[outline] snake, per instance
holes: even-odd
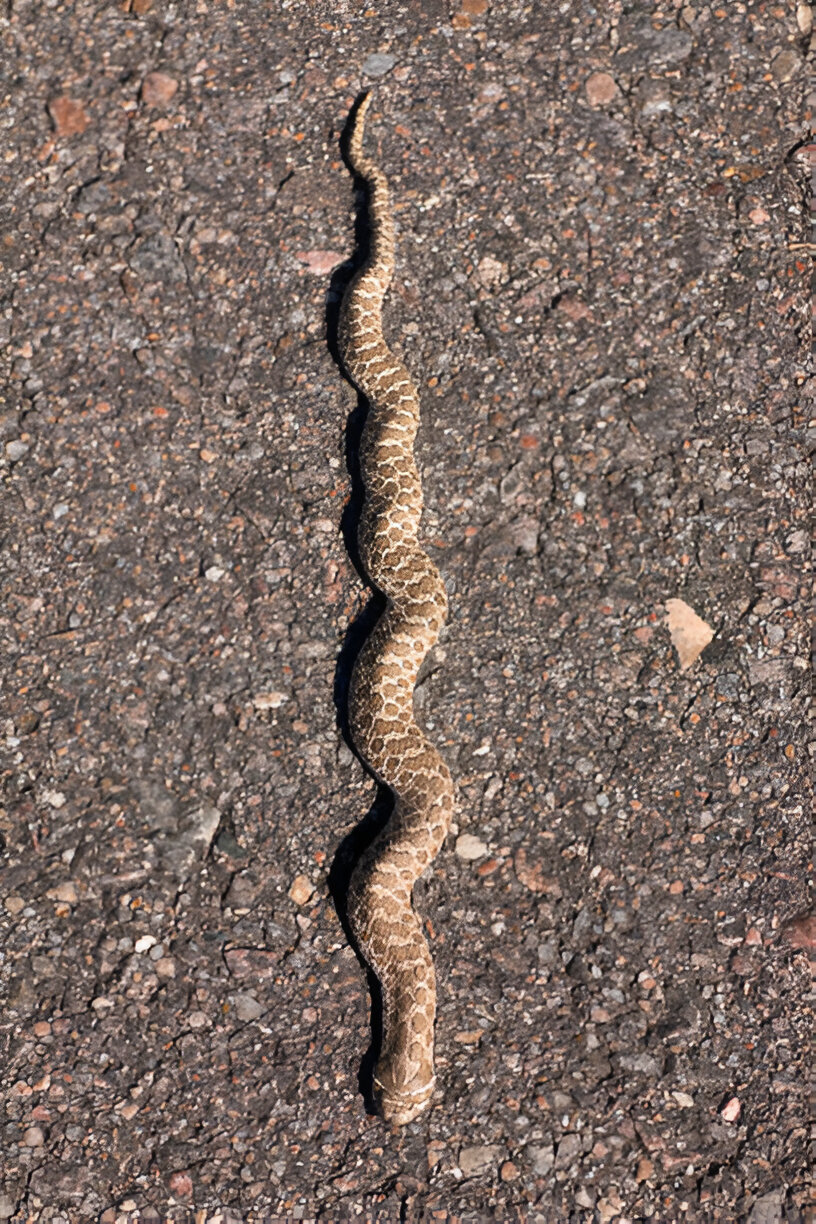
[[[344,370],[368,405],[360,440],[359,461],[364,498],[356,536],[360,560],[371,585],[385,597],[385,608],[356,658],[349,683],[348,728],[355,748],[374,777],[393,791],[393,807],[387,824],[356,863],[349,882],[346,907],[350,929],[361,954],[379,981],[382,999],[382,1041],[373,1074],[373,1088],[384,1120],[399,1127],[415,1119],[428,1105],[435,1089],[434,1038],[436,979],[430,950],[412,900],[413,887],[441,849],[452,818],[455,794],[451,774],[441,756],[416,722],[413,697],[419,667],[436,642],[447,615],[447,594],[439,571],[417,540],[424,499],[413,449],[420,418],[419,393],[408,371],[389,349],[383,335],[382,304],[395,270],[395,230],[386,175],[364,151],[365,118],[373,93],[360,98],[349,120],[346,161],[368,192],[369,251],[344,292],[338,319],[338,347]]]

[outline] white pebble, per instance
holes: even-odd
[[[283,705],[287,698],[286,694],[275,691],[258,693],[254,695],[252,700],[255,708],[260,710],[271,709],[276,709]]]
[[[475,836],[465,832],[458,837],[455,846],[455,851],[458,857],[467,861],[472,861],[484,857],[488,852],[488,847],[485,843]]]

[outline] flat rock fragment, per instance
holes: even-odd
[[[692,666],[706,646],[711,642],[714,636],[714,630],[684,601],[677,598],[666,600],[667,622],[672,643],[677,653],[681,670],[686,670]]]

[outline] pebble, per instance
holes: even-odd
[[[801,66],[802,60],[798,53],[792,49],[787,49],[780,52],[771,63],[771,72],[775,80],[779,83],[786,83],[791,80]]]
[[[311,898],[315,890],[313,885],[307,876],[301,874],[295,877],[290,887],[288,894],[291,900],[298,906],[303,906],[307,904]]]
[[[476,274],[481,284],[487,288],[495,288],[507,279],[508,273],[508,266],[491,255],[485,255],[480,261],[476,270]]]
[[[14,462],[23,458],[28,452],[30,448],[29,444],[19,439],[15,439],[6,443],[5,447],[6,455],[9,460]]]
[[[520,882],[533,893],[540,894],[548,893],[558,898],[563,894],[560,886],[555,878],[544,874],[543,865],[540,861],[529,860],[525,850],[521,847],[516,853],[513,860],[513,864],[516,875]]]
[[[477,837],[468,833],[464,833],[459,836],[455,844],[455,852],[458,857],[466,861],[474,861],[487,855],[489,847]]]
[[[235,1004],[235,1012],[239,1020],[247,1022],[257,1019],[263,1014],[264,1008],[252,994],[246,993],[241,993],[234,996]]]
[[[483,1030],[478,1029],[474,1030],[465,1030],[459,1031],[454,1034],[453,1040],[459,1043],[467,1045],[478,1045],[484,1035]]]
[[[720,1113],[724,1120],[729,1122],[733,1122],[737,1120],[741,1111],[741,1103],[737,1097],[731,1097],[721,1109]]]
[[[592,106],[600,106],[611,102],[618,94],[618,87],[613,77],[606,72],[595,72],[588,77],[585,83],[585,90],[588,102]]]
[[[553,1143],[543,1146],[527,1146],[526,1154],[531,1164],[533,1173],[538,1176],[546,1176],[553,1168],[555,1157]]]
[[[186,878],[197,858],[206,856],[220,822],[220,813],[214,805],[204,804],[190,813],[184,827],[177,833],[157,844],[160,857],[177,878]]]
[[[371,77],[379,77],[384,75],[390,71],[396,62],[396,57],[387,53],[373,53],[367,57],[362,66],[362,73]]]
[[[736,673],[730,672],[723,672],[718,675],[715,686],[715,691],[717,695],[729,700],[733,700],[737,698],[739,693],[739,677]]]
[[[429,1170],[434,1168],[439,1162],[446,1150],[446,1144],[440,1140],[431,1140],[427,1146],[427,1160]]]
[[[555,1168],[567,1168],[580,1155],[582,1148],[581,1136],[570,1132],[563,1135],[558,1144],[555,1160]]]
[[[783,1205],[786,1195],[784,1186],[773,1190],[756,1199],[748,1219],[748,1224],[778,1224],[784,1220],[783,1211]]]
[[[732,971],[744,977],[750,976],[755,970],[754,963],[750,955],[746,955],[735,951],[730,960],[729,965]]]
[[[672,643],[677,653],[681,670],[687,670],[697,659],[705,647],[710,643],[714,636],[714,631],[684,600],[673,598],[665,601],[668,628]]]
[[[608,1197],[599,1199],[597,1206],[597,1216],[601,1224],[606,1224],[620,1215],[620,1210],[622,1205],[619,1197],[615,1193],[611,1193]]]
[[[278,970],[280,962],[280,953],[258,948],[230,948],[224,952],[224,958],[230,975],[238,979],[252,978],[255,983],[275,975]]]
[[[557,964],[559,959],[557,943],[553,940],[540,942],[537,947],[537,957],[540,964],[545,965],[553,965]]]
[[[687,1093],[680,1091],[673,1091],[672,1095],[681,1108],[693,1108],[695,1103],[693,1098]]]
[[[671,93],[665,82],[646,79],[640,85],[638,91],[638,101],[642,115],[647,118],[670,112],[672,108]]]
[[[168,1184],[172,1193],[181,1197],[190,1197],[193,1192],[193,1185],[192,1180],[188,1172],[184,1171],[177,1171],[171,1174]]]
[[[527,473],[525,468],[521,463],[517,463],[503,478],[500,484],[500,499],[505,504],[513,502],[524,489],[527,478]]]
[[[796,919],[785,928],[783,934],[788,941],[793,947],[811,951],[816,950],[816,914],[807,914]],[[9,908],[7,899],[6,907]]]
[[[458,1163],[462,1173],[466,1177],[473,1177],[493,1169],[498,1163],[503,1153],[503,1148],[493,1145],[466,1146],[460,1150]]]
[[[15,1205],[11,1198],[6,1194],[0,1192],[0,1220],[7,1220],[12,1218],[15,1213],[16,1209]]]
[[[643,1156],[638,1163],[636,1173],[636,1178],[638,1182],[647,1180],[653,1175],[654,1169],[652,1161]]]
[[[43,1145],[44,1141],[44,1131],[39,1127],[33,1126],[26,1129],[21,1140],[25,1146],[32,1147],[39,1147]]]
[[[208,1026],[210,1022],[209,1018],[206,1013],[200,1010],[194,1010],[188,1015],[187,1022],[190,1028],[195,1029],[201,1029]]]
[[[344,261],[346,257],[343,253],[330,249],[300,251],[296,252],[296,258],[305,265],[308,271],[320,276],[325,276]]]
[[[40,721],[40,715],[35,711],[30,710],[23,712],[15,718],[15,725],[18,733],[27,735],[33,733],[39,725]]]
[[[64,137],[82,134],[88,125],[89,120],[81,101],[63,95],[50,100],[47,105],[57,136]]]
[[[280,708],[287,700],[286,694],[278,691],[271,691],[255,694],[252,699],[254,707],[259,710],[274,709]]]
[[[627,1071],[641,1073],[656,1079],[660,1078],[661,1070],[660,1063],[656,1057],[647,1053],[620,1055],[621,1066]]]
[[[656,29],[650,24],[631,18],[620,23],[620,42],[630,44],[630,49],[619,57],[626,66],[642,62],[646,57],[654,67],[659,64],[673,64],[681,62],[689,57],[693,48],[693,38],[689,32],[672,26]]]
[[[77,889],[74,883],[69,881],[64,881],[48,889],[46,895],[49,899],[61,901],[72,904],[76,903],[78,899]]]
[[[178,82],[173,78],[161,72],[152,72],[145,77],[142,84],[141,95],[143,102],[150,107],[165,105],[174,97],[178,89]]]

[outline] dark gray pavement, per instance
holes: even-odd
[[[746,3],[305,3],[7,0],[1,148],[3,281],[3,801],[0,1221],[113,1221],[150,1208],[178,1220],[293,1218],[331,1220],[803,1221],[806,1207],[810,991],[806,756],[809,334],[805,165],[807,5]],[[417,448],[426,496],[425,539],[451,590],[451,619],[416,698],[459,783],[458,827],[417,894],[439,971],[438,1096],[426,1117],[397,1134],[367,1114],[357,1077],[370,1039],[370,994],[331,897],[349,862],[338,849],[370,809],[375,788],[343,742],[336,701],[368,597],[339,530],[351,489],[345,441],[360,419],[326,343],[344,263],[354,251],[354,192],[337,140],[358,89],[376,84],[370,139],[391,179],[399,225],[399,268],[385,323],[422,389],[424,420]],[[715,631],[701,657],[682,671],[665,622],[669,599],[681,599]]]

